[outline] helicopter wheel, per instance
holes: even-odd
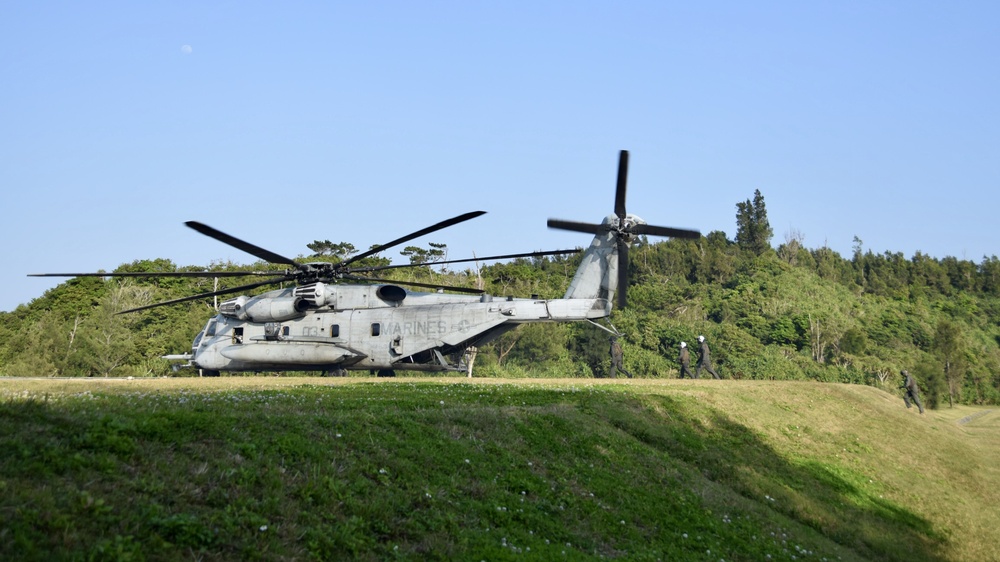
[[[221,373],[217,370],[202,370],[201,372],[201,376],[204,377],[219,377]]]
[[[377,373],[376,377],[395,377],[396,375],[395,371],[391,369],[380,369]]]

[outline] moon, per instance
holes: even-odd
[[[186,44],[181,47],[181,52],[186,55],[190,55],[192,52],[192,47]]]

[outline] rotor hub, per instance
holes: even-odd
[[[628,248],[638,236],[651,235],[693,239],[700,237],[700,233],[695,230],[650,225],[638,217],[628,214],[626,210],[626,190],[628,163],[628,152],[623,150],[619,156],[619,164],[614,206],[614,214],[608,216],[599,224],[553,219],[549,219],[548,227],[594,234],[598,236],[613,232],[617,242],[616,249],[618,260],[618,304],[620,309],[625,306],[625,296],[628,283]]]

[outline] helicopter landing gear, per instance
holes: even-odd
[[[391,369],[381,369],[377,371],[376,377],[395,377],[396,375],[395,371]]]
[[[216,370],[201,370],[201,376],[204,377],[219,377],[220,375],[220,371]]]

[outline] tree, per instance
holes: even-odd
[[[867,345],[867,336],[860,328],[853,327],[846,330],[842,335],[839,342],[839,347],[841,352],[855,355],[859,355],[863,353]]]
[[[5,360],[0,367],[0,372],[5,376],[26,376],[30,377],[51,376],[57,376],[61,374],[55,360],[62,353],[61,342],[57,341],[62,332],[53,318],[52,314],[48,313],[32,325],[27,325],[22,329],[13,334],[12,342],[14,346],[22,350],[28,350],[14,356],[13,360]]]
[[[136,348],[137,337],[133,328],[138,316],[118,314],[120,311],[148,304],[151,300],[149,290],[133,283],[131,279],[124,279],[119,281],[108,281],[111,287],[107,295],[90,315],[91,327],[84,335],[89,347],[89,359],[92,372],[107,377],[117,370],[130,365]]]
[[[751,252],[755,255],[761,255],[771,248],[770,241],[773,235],[773,230],[768,222],[766,209],[763,197],[759,189],[755,191],[753,201],[749,200],[737,204],[737,226],[736,243],[741,249]]]
[[[914,367],[912,374],[915,377],[922,392],[924,401],[927,408],[934,409],[938,409],[941,403],[942,397],[944,390],[947,385],[942,373],[934,361],[922,361]]]
[[[357,252],[353,244],[343,242],[335,244],[328,240],[323,241],[315,240],[313,243],[307,244],[307,248],[313,251],[313,255],[317,257],[328,256],[338,258],[339,261],[344,261]]]
[[[1000,259],[995,255],[988,258],[985,255],[979,267],[979,271],[983,292],[996,296],[1000,296]]]
[[[804,248],[803,244],[804,236],[798,229],[790,229],[785,235],[785,243],[780,246],[778,250],[778,254],[781,259],[790,265],[794,266],[798,264],[800,254]]]
[[[543,367],[550,363],[555,362],[564,356],[568,356],[567,347],[567,342],[569,335],[569,328],[564,324],[526,324],[501,337],[501,340],[508,335],[515,335],[517,344],[506,353],[506,359],[525,368],[538,367]]]
[[[702,240],[698,241],[698,254],[695,266],[695,277],[697,281],[708,284],[724,284],[730,281],[736,269],[734,257],[730,250],[731,244],[727,239],[725,233],[721,231],[712,231]]]
[[[953,408],[955,395],[958,390],[966,369],[965,352],[966,344],[960,326],[949,320],[943,319],[938,322],[933,342],[934,350],[942,362],[944,378],[949,392],[949,405]]]
[[[399,254],[409,258],[410,264],[417,265],[431,263],[444,260],[447,256],[447,245],[439,243],[429,243],[430,249],[425,249],[415,246],[406,246]]]
[[[863,242],[856,234],[853,238],[852,251],[852,260],[856,263],[860,260],[863,254]]]

